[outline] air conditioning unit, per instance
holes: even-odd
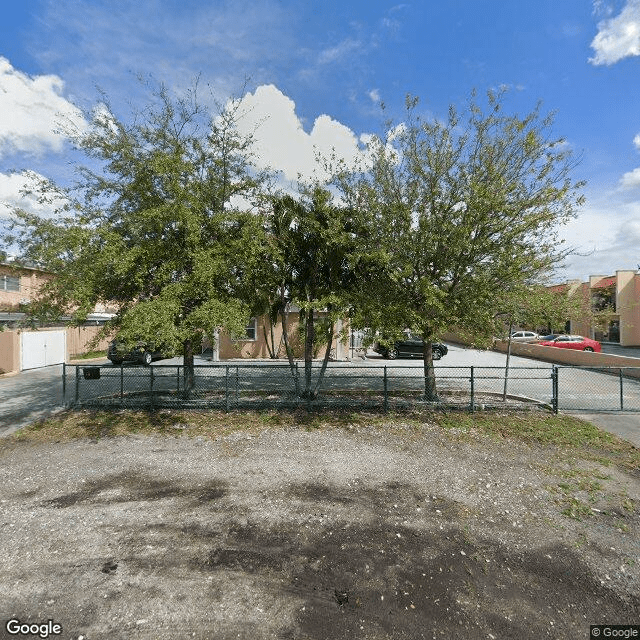
[[[20,304],[26,305],[31,303],[29,302],[31,302],[29,298],[23,298],[20,300]]]

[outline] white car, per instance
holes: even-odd
[[[530,331],[516,331],[511,334],[511,342],[532,342],[537,341],[541,338],[536,332]]]

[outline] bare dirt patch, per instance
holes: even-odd
[[[468,638],[588,638],[589,624],[636,623],[640,620],[640,520],[640,480],[636,471],[558,447],[469,431],[447,432],[432,423],[395,423],[308,430],[292,425],[231,432],[214,439],[144,435],[86,439],[60,443],[15,442],[0,453],[0,597],[1,637],[10,637],[4,625],[12,617],[29,623],[53,620],[63,626],[63,638],[325,639]]]

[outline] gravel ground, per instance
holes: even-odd
[[[9,618],[36,624],[51,620],[62,627],[61,638],[106,639],[364,639],[445,638],[496,639],[588,638],[590,624],[628,624],[640,621],[640,478],[618,469],[571,459],[555,448],[492,439],[481,435],[446,434],[426,423],[421,430],[397,423],[390,429],[360,427],[311,431],[274,428],[252,436],[240,431],[214,441],[202,438],[133,436],[44,445],[18,444],[0,453],[0,597],[1,637],[12,637],[5,626]],[[579,521],[563,514],[558,487],[563,474],[584,479],[600,478],[598,487],[586,488],[593,514]]]

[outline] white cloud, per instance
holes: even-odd
[[[358,40],[351,38],[346,38],[335,46],[322,50],[318,57],[318,63],[324,65],[334,63],[342,60],[362,50],[364,44]]]
[[[635,189],[640,187],[640,167],[628,172],[624,173],[619,182],[619,188],[623,190],[628,190]],[[640,151],[640,133],[634,137],[633,144]]]
[[[45,177],[33,171],[26,171],[21,173],[6,174],[0,173],[0,219],[9,217],[14,208],[21,208],[28,212],[46,216],[52,215],[56,209],[63,206],[65,201],[53,194],[45,199],[39,197],[37,190],[40,185],[46,182]]]
[[[640,187],[640,167],[633,170],[624,174],[620,181],[620,187],[623,189],[634,189]]]
[[[0,157],[17,152],[39,155],[51,150],[58,152],[62,150],[66,137],[58,131],[62,122],[78,128],[83,128],[85,124],[81,112],[62,96],[64,83],[57,75],[46,75],[31,77],[13,68],[7,59],[0,57]]]
[[[372,89],[372,90],[368,92],[368,95],[371,100],[374,104],[378,104],[381,100],[379,90],[377,89]]]
[[[588,61],[595,65],[611,65],[626,57],[640,55],[640,0],[627,0],[627,4],[618,16],[604,20],[598,24],[598,32],[591,44],[595,52],[595,56]]]
[[[625,244],[629,246],[638,247],[640,246],[640,216],[632,219],[626,220],[621,224],[616,233],[615,242],[616,245]],[[638,262],[640,262],[640,256],[638,256]]]
[[[262,85],[253,93],[248,93],[242,98],[240,110],[245,114],[238,125],[244,134],[253,133],[255,140],[255,151],[263,168],[271,168],[282,172],[287,180],[297,180],[299,175],[304,179],[315,177],[322,179],[325,175],[315,159],[318,153],[325,156],[335,155],[349,164],[361,155],[359,140],[349,128],[326,115],[317,117],[310,132],[305,131],[295,111],[295,103],[273,85]]]
[[[560,235],[565,241],[565,246],[576,248],[580,255],[573,255],[568,258],[564,269],[559,270],[559,279],[569,279],[578,278],[584,281],[592,274],[614,274],[616,270],[635,269],[640,261],[638,250],[640,243],[640,202],[626,202],[616,201],[612,193],[583,207],[577,218],[561,229]]]

